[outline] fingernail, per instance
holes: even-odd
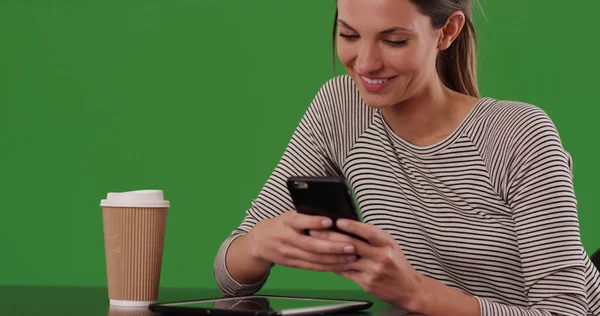
[[[352,246],[345,246],[343,249],[344,252],[347,253],[353,253],[354,251],[354,247]]]
[[[332,223],[331,219],[324,219],[322,222],[322,226],[325,227],[329,227]]]
[[[320,233],[319,232],[314,230],[310,230],[309,233],[311,236],[316,237],[320,235]]]
[[[357,257],[356,259],[356,256],[347,256],[346,259],[348,262],[352,262],[356,261]]]
[[[337,222],[337,226],[342,228],[346,228],[348,225],[348,220],[344,219],[339,219]]]

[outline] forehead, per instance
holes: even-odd
[[[406,28],[416,31],[422,30],[429,22],[429,18],[421,13],[416,5],[410,0],[337,0],[338,18],[344,21],[354,28],[361,31],[372,31],[377,32],[395,26]]]

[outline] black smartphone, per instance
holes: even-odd
[[[333,225],[330,229],[337,232],[345,234],[357,239],[367,242],[366,240],[359,236],[343,231],[336,227],[336,223],[337,219],[344,218],[357,221],[361,221],[350,187],[344,179],[335,177],[291,177],[287,179],[287,185],[297,212],[304,214],[322,216],[328,217],[332,219]]]

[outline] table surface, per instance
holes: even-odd
[[[146,308],[115,308],[110,306],[106,287],[55,287],[33,286],[0,286],[0,314],[5,316],[14,315],[83,315],[94,316],[98,315],[107,316],[153,316],[154,314]],[[362,312],[351,314],[344,314],[359,316],[380,315],[401,316],[407,313],[375,299],[367,293],[355,291],[292,290],[264,290],[257,293],[264,295],[286,295],[293,296],[350,299],[364,299],[373,301],[373,306],[369,309]],[[158,301],[160,302],[190,300],[205,298],[223,297],[217,289],[185,289],[161,288]]]

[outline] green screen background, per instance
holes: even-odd
[[[278,161],[298,121],[320,86],[333,75],[330,38],[334,8],[334,0],[286,1],[151,0],[139,1],[57,1],[1,0],[0,5],[0,246],[0,284],[102,286],[106,284],[100,200],[109,192],[142,189],[162,189],[172,204],[168,220],[161,284],[166,287],[216,287],[211,264],[219,245],[243,218],[245,212]],[[600,171],[596,166],[598,140],[597,75],[599,71],[596,13],[600,10],[600,1],[583,0],[574,5],[554,5],[544,0],[482,1],[484,15],[475,10],[480,45],[479,62],[480,87],[483,95],[532,103],[546,110],[558,128],[565,146],[574,158],[575,187],[578,198],[582,240],[589,254],[600,247],[600,232],[594,228],[599,219],[596,186]],[[275,267],[266,288],[354,289],[358,286],[333,274],[311,272]]]

